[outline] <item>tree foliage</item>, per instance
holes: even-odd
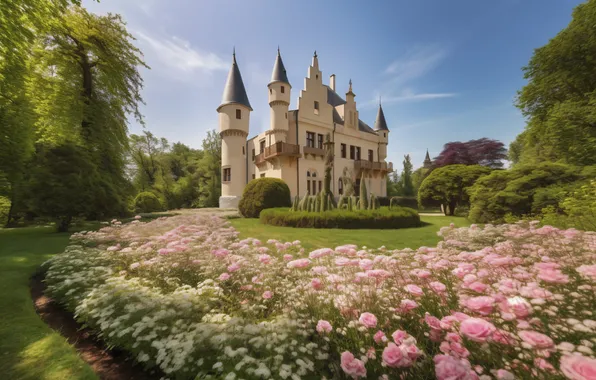
[[[412,174],[413,166],[409,154],[404,156],[403,169],[401,177],[402,186],[402,191],[404,196],[412,196],[415,194],[414,189],[412,178]]]
[[[485,166],[475,165],[460,165],[446,166],[433,170],[421,184],[418,194],[418,200],[419,204],[425,207],[442,206],[445,213],[453,216],[457,207],[466,206],[469,204],[469,197],[467,192],[477,179],[484,175],[488,174],[491,170]]]
[[[517,105],[528,119],[525,131],[516,138],[512,145],[511,160],[516,163],[536,163],[544,161],[559,161],[579,166],[596,164],[596,57],[593,53],[596,49],[596,1],[591,0],[578,5],[574,10],[572,20],[568,26],[560,32],[544,46],[535,50],[530,62],[524,69],[524,77],[529,81],[518,94]]]
[[[469,190],[471,207],[469,217],[472,221],[482,223],[501,223],[510,217],[518,217],[540,214],[544,208],[551,206],[556,207],[565,197],[568,193],[581,184],[580,180],[594,177],[596,173],[596,168],[587,167],[583,169],[559,163],[544,162],[546,163],[517,165],[511,169],[491,172],[491,174],[481,178]]]
[[[496,140],[485,138],[475,140],[471,140],[466,142],[450,142],[444,145],[443,151],[435,158],[433,163],[434,167],[439,167],[456,164],[473,165],[480,165],[492,168],[499,168],[503,167],[503,160],[507,158],[507,151],[502,142]]]

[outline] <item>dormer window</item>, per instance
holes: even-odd
[[[282,94],[285,93],[285,86],[281,86],[281,92]]]
[[[236,109],[236,119],[241,119],[241,109]]]

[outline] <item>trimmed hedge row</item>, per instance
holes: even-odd
[[[416,210],[408,208],[395,208],[391,210],[384,208],[376,210],[365,210],[351,211],[336,209],[318,213],[299,211],[292,211],[285,208],[264,209],[260,214],[260,218],[261,222],[267,225],[307,228],[330,228],[353,229],[395,229],[421,226],[420,218]]]

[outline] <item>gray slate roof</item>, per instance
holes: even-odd
[[[274,65],[270,83],[279,82],[287,83],[288,85],[290,84],[287,75],[280,53],[279,49],[278,48],[278,53]]]
[[[359,122],[358,126],[360,131],[375,134],[377,134],[371,127],[361,120],[359,118]]]
[[[389,131],[382,107],[379,103],[379,108],[375,122],[374,129],[376,131],[382,130],[385,131]]]
[[[336,107],[340,105],[346,104],[346,101],[333,90],[328,86],[324,85],[327,89],[327,103],[333,106],[334,107]]]
[[[222,100],[220,107],[229,104],[240,104],[245,106],[252,110],[245,88],[240,71],[237,64],[235,54],[233,54],[233,59],[232,66],[229,72],[224,90]]]
[[[333,122],[341,125],[345,125],[345,121],[341,117],[338,112],[335,108],[340,105],[346,104],[346,101],[333,90],[328,86],[324,86],[327,87],[327,103],[333,106]],[[377,133],[368,125],[360,119],[358,121],[358,127],[361,132],[365,132],[375,134]]]

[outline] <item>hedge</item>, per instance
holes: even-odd
[[[410,208],[414,209],[418,209],[418,202],[417,197],[397,196],[395,196],[390,198],[389,203],[390,201],[390,206],[397,206]]]
[[[279,208],[263,210],[260,214],[260,219],[262,223],[271,225],[292,227],[309,228],[330,228],[353,229],[393,229],[415,227],[421,226],[420,218],[416,210],[398,207],[391,210],[384,208],[376,210],[363,210],[351,211],[336,209],[319,213],[299,211],[292,211],[286,208]]]
[[[155,194],[151,192],[146,191],[140,193],[135,197],[134,202],[135,212],[149,213],[158,211],[162,211],[163,207],[159,199]]]
[[[0,197],[0,228],[5,226],[7,222],[9,211],[11,206],[11,202],[10,201],[7,197],[1,196]]]
[[[244,217],[253,218],[258,218],[261,211],[265,209],[280,207],[292,207],[290,190],[286,183],[281,179],[264,177],[251,180],[246,186],[238,206],[239,211]]]

